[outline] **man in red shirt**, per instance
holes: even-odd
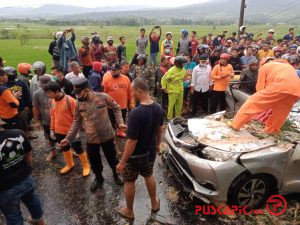
[[[103,88],[103,92],[104,92],[111,96],[119,105],[122,112],[122,115],[124,122],[126,118],[128,104],[130,101],[130,107],[134,106],[133,105],[133,102],[131,84],[129,78],[125,75],[121,74],[121,66],[118,64],[113,64],[110,68],[110,73],[107,73],[104,78],[102,84]],[[117,127],[116,120],[114,114],[112,110],[109,110],[109,114],[111,122],[113,127]],[[124,131],[118,128],[117,129],[117,136],[123,137],[127,137]]]
[[[199,43],[196,36],[196,31],[192,31],[191,33],[190,44],[191,52],[190,50],[191,54],[191,58],[192,57],[197,53],[197,47],[199,44]]]

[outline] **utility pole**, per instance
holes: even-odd
[[[246,0],[241,0],[240,15],[239,22],[238,33],[240,36],[240,27],[243,26],[244,22],[244,14],[246,6]]]

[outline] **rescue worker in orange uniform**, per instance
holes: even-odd
[[[259,71],[258,80],[256,86],[257,91],[254,95],[250,96],[237,113],[232,123],[230,124],[233,129],[238,130],[245,124],[249,122],[255,115],[266,112],[271,110],[271,114],[265,124],[265,133],[270,134],[275,134],[279,132],[292,108],[300,97],[300,80],[297,75],[294,68],[285,60],[280,59],[278,60],[273,60],[261,66]]]

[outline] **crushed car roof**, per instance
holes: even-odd
[[[188,125],[189,131],[194,135],[201,144],[207,145],[220,150],[231,152],[249,152],[254,151],[276,145],[275,141],[271,139],[260,139],[254,136],[246,130],[242,130],[237,132],[228,127],[224,121],[221,121],[221,116],[211,116],[201,119],[188,119]]]

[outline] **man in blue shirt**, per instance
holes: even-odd
[[[284,36],[283,39],[284,40],[290,41],[293,40],[294,36],[294,28],[290,28],[289,31],[289,33]]]
[[[253,54],[253,48],[252,46],[248,46],[246,50],[246,55],[242,56],[241,59],[243,69],[244,69],[248,68],[249,64],[250,61],[254,59],[256,59],[256,58]]]

